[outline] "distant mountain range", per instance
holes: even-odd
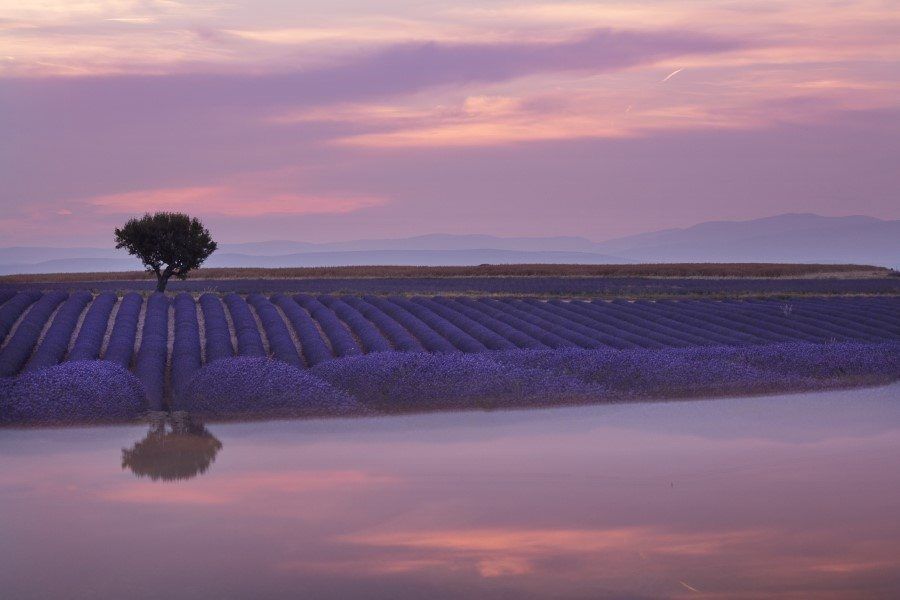
[[[329,243],[270,241],[232,244],[224,242],[205,265],[212,267],[286,267],[378,264],[385,265],[465,265],[515,263],[552,263],[607,264],[643,262],[791,262],[868,264],[900,268],[900,220],[883,220],[865,216],[827,217],[811,214],[786,214],[754,220],[705,222],[688,228],[663,230],[599,242],[580,237],[498,237],[486,235],[459,235],[437,234],[400,239],[376,239]],[[135,270],[139,265],[135,259],[111,248],[0,247],[0,274]]]
[[[870,264],[895,268],[900,267],[900,220],[883,220],[865,216],[827,217],[811,214],[786,214],[749,221],[719,221],[707,222],[683,229],[672,229],[631,236],[598,244],[599,251],[643,262],[801,262]]]

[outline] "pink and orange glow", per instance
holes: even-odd
[[[579,235],[598,239],[715,219],[741,219],[791,212],[900,218],[896,157],[900,136],[900,7],[894,0],[800,1],[471,2],[441,3],[343,1],[296,4],[276,1],[58,0],[27,2],[0,0],[0,178],[0,234],[6,244],[106,244],[111,227],[125,216],[154,208],[191,211],[208,220],[222,242],[280,238],[316,241],[412,235],[435,232],[513,235]]]
[[[219,597],[363,597],[406,598],[462,596],[476,598],[592,597],[815,598],[890,597],[900,582],[900,523],[894,518],[900,495],[900,480],[891,476],[900,446],[900,409],[895,386],[788,396],[650,404],[602,405],[551,410],[451,413],[398,417],[207,425],[223,446],[207,471],[189,479],[167,481],[138,477],[120,465],[121,452],[148,434],[145,426],[5,431],[1,440],[0,511],[13,517],[0,521],[2,535],[0,581],[8,597],[71,597],[74,589],[110,597],[157,598],[160,572],[174,598],[194,597],[198,588]]]

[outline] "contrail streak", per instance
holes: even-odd
[[[667,75],[663,80],[662,78],[661,82],[666,82],[673,77],[685,69],[681,68],[680,68]]]

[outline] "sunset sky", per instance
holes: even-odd
[[[900,217],[900,0],[796,0],[561,2],[289,0],[0,0],[0,245],[109,245],[112,227],[134,214],[155,210],[182,210],[202,217],[221,241],[284,239],[323,241],[402,236],[439,232],[537,236],[580,235],[597,240],[713,219],[747,219],[787,212]]]

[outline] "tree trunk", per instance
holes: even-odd
[[[157,285],[156,292],[164,292],[166,288],[167,283],[170,276],[163,273],[159,273],[161,274],[157,274]]]

